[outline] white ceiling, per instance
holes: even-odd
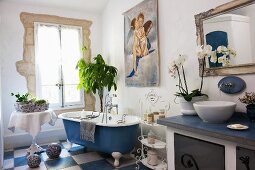
[[[92,12],[101,13],[104,8],[107,4],[109,0],[8,0],[10,3],[10,1],[12,2],[25,4],[37,6],[55,7],[62,8],[70,9],[75,10],[82,10]]]

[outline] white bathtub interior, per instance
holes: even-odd
[[[121,120],[123,120],[123,118],[124,114],[107,114],[107,123],[106,122],[106,114],[104,113],[95,112],[89,111],[80,111],[76,112],[69,112],[63,113],[58,116],[61,120],[62,119],[79,122],[82,120],[84,120],[94,122],[98,125],[101,126],[108,126],[113,127],[124,126],[128,126],[138,124],[140,123],[140,118],[136,116],[130,115],[125,115],[124,122],[122,123],[117,123]],[[91,119],[82,119],[87,117],[86,116],[92,115],[93,112],[93,115],[98,116],[98,117]],[[102,123],[102,121],[104,115],[104,119]]]

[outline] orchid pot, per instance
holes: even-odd
[[[193,106],[193,103],[201,101],[205,101],[209,98],[206,96],[196,96],[191,98],[193,99],[191,101],[187,101],[183,98],[185,97],[178,97],[179,99],[180,107],[181,109],[181,113],[184,115],[197,115],[197,114]]]

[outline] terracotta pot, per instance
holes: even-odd
[[[184,115],[197,115],[197,114],[193,106],[193,103],[200,101],[206,101],[208,98],[205,96],[195,96],[197,97],[193,97],[191,101],[186,101],[183,97],[179,97],[180,106],[181,110],[181,113]]]

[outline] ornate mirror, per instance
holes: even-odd
[[[195,15],[195,19],[197,34],[197,42],[198,46],[205,45],[211,45],[215,55],[206,59],[206,66],[204,74],[206,76],[225,75],[244,74],[255,73],[255,0],[235,0],[228,3],[222,5],[215,8],[199,14]],[[200,76],[202,72],[202,59],[199,62],[200,72]]]

